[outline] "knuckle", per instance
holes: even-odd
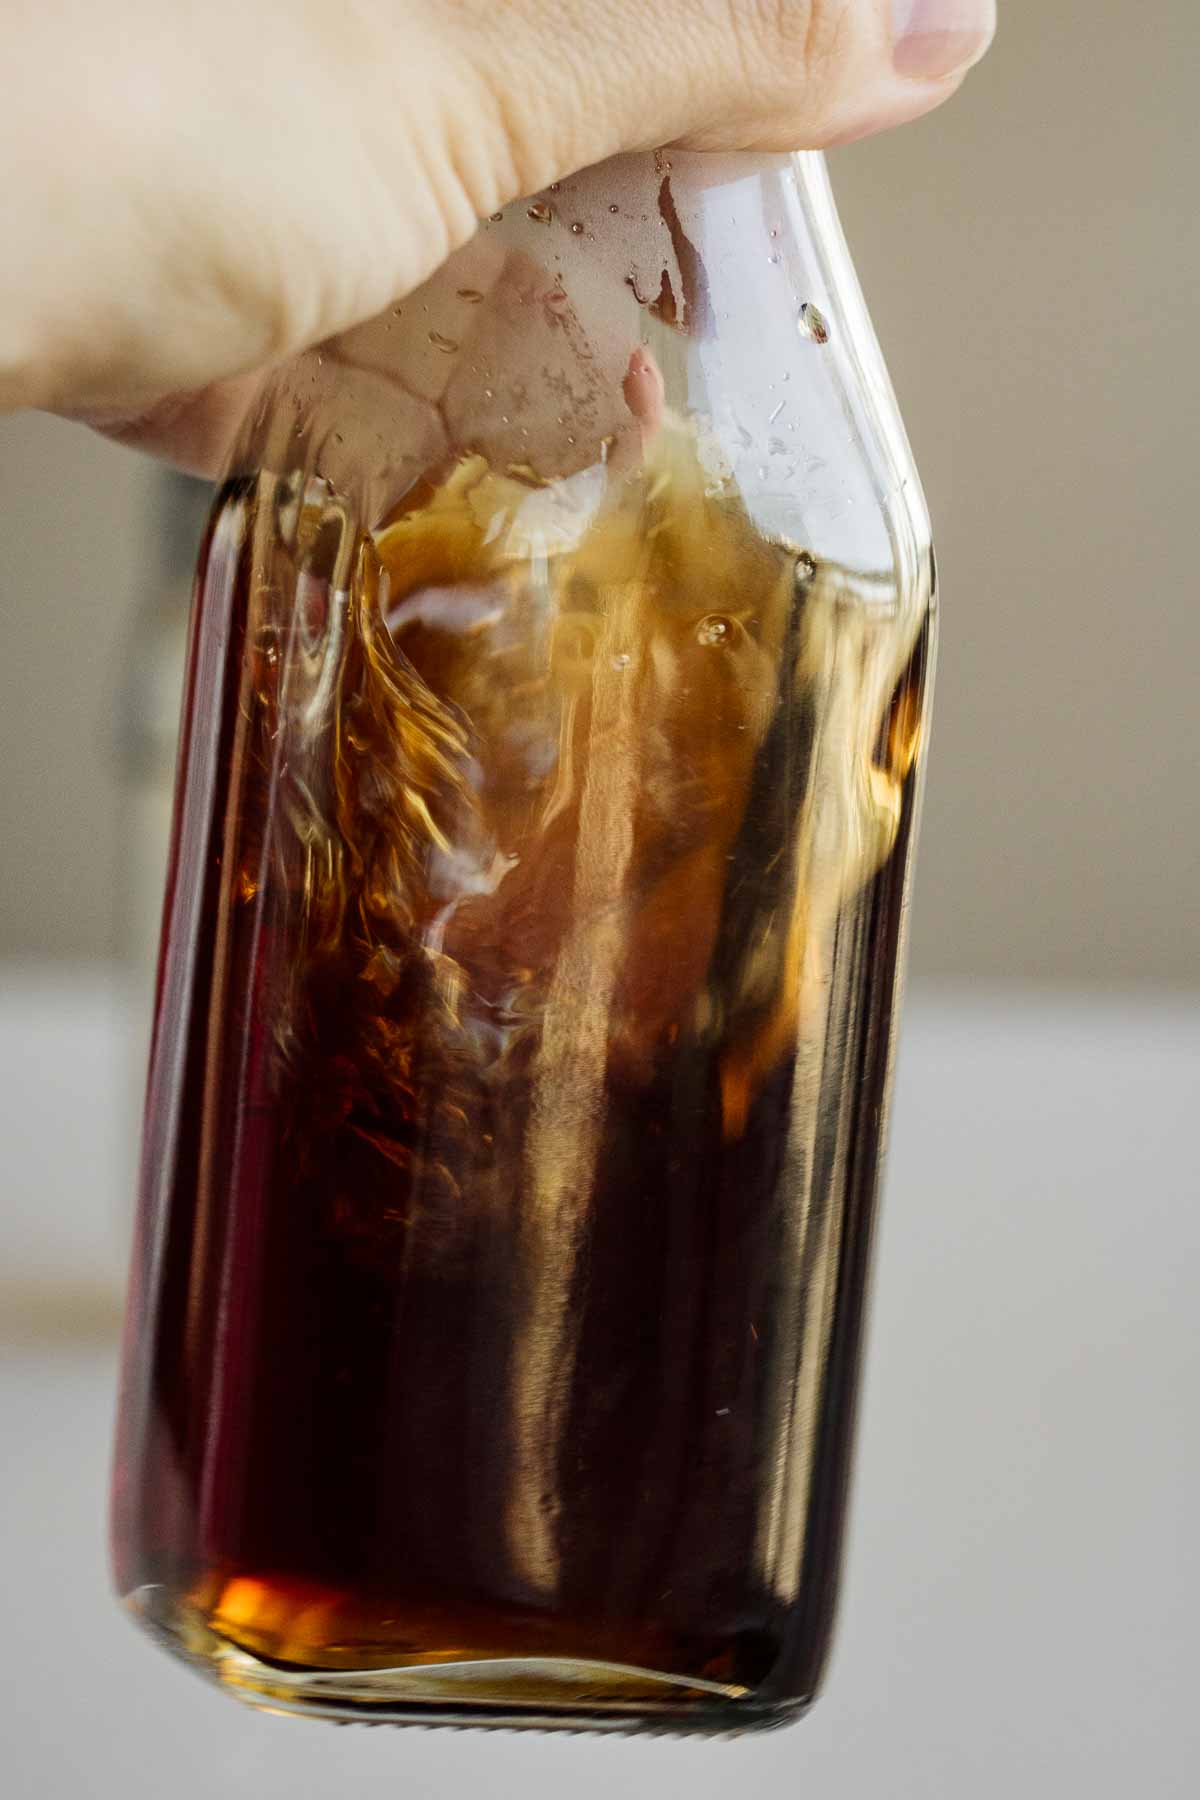
[[[737,44],[746,113],[754,120],[753,142],[776,150],[834,142],[844,133],[845,120],[856,112],[863,93],[877,88],[885,75],[880,68],[882,33],[879,7],[870,0],[725,0]]]
[[[838,63],[854,37],[863,8],[853,0],[728,0],[732,23],[746,54],[763,74],[768,74],[777,81],[814,78]]]
[[[835,81],[861,50],[872,10],[856,0],[726,0],[744,74],[765,94],[789,92]]]

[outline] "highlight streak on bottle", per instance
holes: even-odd
[[[867,1021],[856,979],[864,921],[860,902],[870,880],[892,852],[899,828],[903,786],[918,754],[923,720],[915,688],[905,686],[880,753],[876,752],[890,705],[909,667],[925,620],[927,595],[909,606],[834,567],[819,569],[809,600],[803,656],[806,679],[818,696],[816,739],[797,852],[795,898],[780,1007],[764,1027],[738,1074],[743,1080],[774,1059],[784,1038],[796,1037],[798,1050],[788,1143],[790,1252],[780,1261],[787,1280],[778,1311],[784,1337],[767,1406],[774,1478],[766,1490],[757,1548],[759,1567],[781,1602],[794,1601],[803,1579],[805,1528],[818,1437],[817,1426],[837,1284],[847,1183],[818,1168],[817,1122],[826,1134],[825,1158],[842,1172],[852,1149],[854,1071]],[[727,1115],[731,1101],[728,1072],[724,1077]]]
[[[739,1136],[752,1097],[766,1071],[778,1064],[825,986],[840,910],[863,890],[891,853],[899,829],[903,784],[918,750],[920,718],[906,718],[899,743],[891,733],[880,763],[875,754],[888,708],[908,664],[923,622],[923,608],[899,602],[893,588],[880,588],[832,564],[817,567],[806,604],[800,680],[812,695],[815,726],[812,763],[797,840],[793,911],[787,923],[779,1001],[751,1038],[726,1058],[721,1072],[726,1136]]]
[[[593,661],[591,717],[581,798],[571,917],[575,921],[556,959],[545,1005],[541,1045],[534,1065],[532,1110],[526,1154],[528,1209],[524,1225],[524,1315],[515,1335],[511,1397],[515,1465],[507,1529],[513,1561],[525,1581],[545,1595],[553,1594],[559,1578],[559,1458],[562,1451],[576,1347],[572,1300],[604,1124],[604,1090],[614,992],[626,944],[626,876],[634,846],[633,817],[638,777],[637,680],[627,647],[638,642],[644,588],[637,581],[609,590],[604,624]]]

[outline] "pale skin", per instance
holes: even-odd
[[[618,152],[665,145],[774,150],[831,145],[917,118],[954,94],[994,31],[994,0],[109,0],[4,0],[0,20],[3,269],[0,273],[0,410],[34,406],[65,413],[186,466],[215,473],[261,369],[377,312],[421,282],[499,206]]]

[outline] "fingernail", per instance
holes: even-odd
[[[894,61],[898,73],[911,79],[937,80],[966,69],[984,54],[994,35],[996,21],[995,0],[892,0]]]

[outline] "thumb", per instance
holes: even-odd
[[[513,168],[502,199],[543,187],[562,174],[622,150],[676,143],[692,148],[786,150],[829,146],[912,120],[947,99],[989,46],[996,24],[995,0],[613,0],[598,8],[592,0],[540,0],[506,8],[488,0],[461,0],[449,10],[463,45],[496,103]]]

